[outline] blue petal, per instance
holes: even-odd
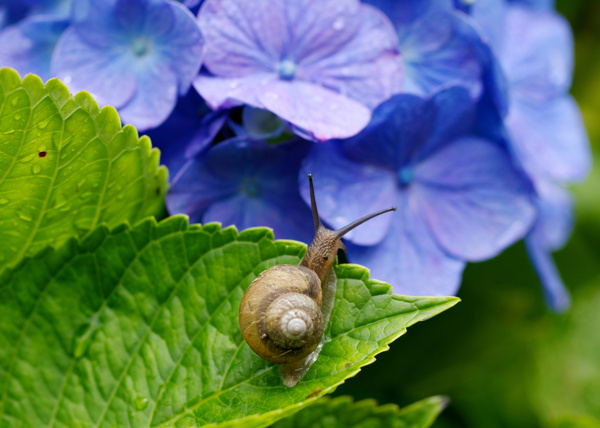
[[[435,105],[430,101],[411,95],[396,95],[380,105],[374,112],[372,121],[360,134],[344,141],[343,146],[344,153],[350,158],[360,162],[367,163],[393,171],[397,170],[409,162],[419,146],[423,145],[430,134],[435,123],[436,117]]]
[[[524,237],[530,228],[535,215],[530,184],[513,167],[510,159],[498,146],[488,141],[472,137],[464,137],[448,144],[414,167],[415,180],[414,193],[416,202],[419,206],[439,245],[455,257],[472,261],[485,260],[496,255],[509,245]]]
[[[517,4],[521,4],[541,9],[550,10],[554,9],[555,5],[555,0],[508,0],[511,2]]]
[[[545,181],[538,181],[536,184],[537,197],[536,201],[537,211],[537,217],[535,225],[530,233],[530,237],[537,245],[546,250],[551,251],[555,251],[560,249],[565,245],[571,234],[574,225],[573,204],[573,199],[570,193],[561,186]]]
[[[52,69],[69,87],[72,91],[87,90],[93,93],[100,105],[109,104],[118,109],[124,121],[133,124],[141,130],[155,127],[166,119],[174,107],[178,93],[185,94],[200,67],[202,58],[203,40],[196,19],[183,5],[163,0],[81,0],[73,4],[73,26],[65,32],[58,44],[53,58]]]
[[[228,79],[212,77],[202,74],[195,79],[194,86],[212,109],[233,107],[242,103],[271,111],[284,120],[301,129],[314,140],[321,141],[336,138],[345,138],[355,135],[367,125],[371,116],[369,109],[360,103],[322,86],[298,80],[286,81],[276,79],[265,74],[241,78]]]
[[[302,199],[298,190],[298,176],[300,165],[310,147],[310,143],[299,141],[271,146],[261,141],[235,138],[218,144],[190,161],[187,166],[174,181],[167,197],[167,205],[171,214],[182,213],[189,215],[192,222],[220,221],[225,225],[234,224],[240,229],[257,226],[267,226],[273,228],[277,238],[297,239],[307,243],[312,240],[314,229],[311,212],[308,206]]]
[[[33,17],[24,20],[13,26],[7,28],[0,32],[0,67],[6,66],[14,68],[22,75],[33,73],[38,75],[44,80],[51,78],[50,67],[52,54],[60,36],[68,26],[68,21],[51,17]]]
[[[63,81],[73,93],[84,90],[91,93],[100,106],[111,105],[118,109],[127,103],[135,94],[137,87],[136,75],[123,49],[118,46],[114,46],[109,49],[93,46],[86,43],[78,36],[73,27],[69,27],[60,38],[54,52],[51,67],[51,73]]]
[[[591,167],[591,152],[588,138],[579,108],[571,96],[567,95],[542,103],[532,103],[519,99],[514,99],[506,123],[511,139],[513,149],[519,161],[527,172],[535,179],[551,179],[557,181],[580,181],[586,177]]]
[[[321,218],[329,225],[336,229],[340,228],[365,215],[393,206],[396,198],[396,172],[374,167],[368,164],[356,162],[347,158],[342,151],[341,143],[332,141],[314,145],[302,166],[299,180],[301,193],[306,203],[310,204],[309,182],[305,178],[308,173],[313,174],[318,210]],[[345,238],[359,245],[373,245],[379,243],[388,233],[392,219],[393,213],[380,216],[366,223],[346,234]]]
[[[390,18],[395,26],[399,36],[399,44],[405,68],[405,80],[402,92],[428,96],[432,94],[442,86],[461,85],[467,88],[473,98],[478,98],[482,88],[481,82],[482,66],[475,44],[481,43],[475,31],[464,31],[468,24],[453,12],[451,0],[370,0],[367,2],[382,9]]]
[[[416,207],[409,194],[400,194],[396,202],[398,211],[391,214],[393,220],[389,231],[385,239],[378,245],[366,247],[347,244],[347,254],[350,261],[369,267],[371,271],[371,278],[382,280],[391,283],[396,294],[425,296],[436,295],[454,295],[458,289],[465,263],[445,253],[435,242],[427,225],[424,221],[420,212]]]
[[[544,295],[547,304],[550,309],[556,312],[564,312],[568,310],[570,306],[570,295],[562,280],[549,251],[543,248],[532,238],[528,237],[525,241],[530,259],[534,266],[542,283]]]
[[[318,141],[334,138],[344,138],[354,135],[364,127],[370,118],[371,109],[394,93],[399,92],[402,74],[396,36],[390,23],[381,13],[355,0],[300,0],[292,2],[281,0],[258,0],[251,2],[240,2],[233,0],[208,0],[203,4],[198,16],[207,40],[205,66],[210,73],[201,74],[193,84],[213,109],[232,107],[243,103],[271,111],[300,131]]]
[[[502,45],[498,51],[498,55],[511,86],[514,96],[533,102],[542,103],[557,96],[563,96],[568,90],[571,84],[573,67],[573,40],[571,30],[566,20],[557,13],[531,9],[515,5],[508,8],[506,16]]]

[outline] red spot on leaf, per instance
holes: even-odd
[[[47,152],[45,151],[40,151],[39,153],[39,157],[45,157],[47,154]]]

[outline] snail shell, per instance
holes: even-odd
[[[242,331],[245,339],[254,352],[266,359],[277,364],[293,363],[309,355],[319,344],[323,331],[323,317],[321,312],[322,296],[321,282],[315,272],[303,266],[277,265],[263,272],[254,280],[245,293],[240,310],[240,325],[244,326]],[[256,314],[262,314],[256,318]]]
[[[280,370],[285,386],[293,386],[298,383],[316,359],[325,340],[323,333],[333,309],[337,282],[333,268],[338,249],[346,250],[341,240],[342,236],[357,226],[374,217],[395,208],[380,211],[364,217],[338,230],[330,230],[321,223],[317,210],[312,179],[309,174],[312,213],[315,226],[315,236],[299,266],[289,265],[277,265],[260,273],[250,285],[242,298],[239,319],[242,335],[252,350],[265,359],[280,365]]]

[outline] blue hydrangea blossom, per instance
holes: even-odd
[[[118,109],[123,121],[135,125],[140,131],[157,126],[167,118],[175,106],[178,94],[184,95],[188,90],[201,65],[203,48],[203,38],[197,22],[189,10],[179,3],[169,0],[79,0],[74,2],[70,26],[63,35],[56,46],[52,64],[52,72],[64,81],[72,91],[86,90],[92,93],[100,105],[110,104]]]
[[[25,19],[16,24],[6,28],[0,32],[0,67],[11,67],[15,69],[22,75],[33,73],[39,75],[44,81],[52,77],[50,72],[51,60],[54,49],[60,37],[69,24],[68,20],[51,16],[43,15],[41,16],[34,16]]]
[[[410,95],[396,95],[375,110],[373,120],[366,129],[353,138],[314,146],[303,167],[302,174],[311,171],[319,185],[318,205],[323,218],[334,227],[344,224],[347,220],[392,205],[398,206],[396,215],[382,216],[350,234],[348,238],[354,245],[348,245],[349,260],[369,266],[374,277],[390,282],[397,293],[420,295],[455,294],[466,261],[478,261],[492,257],[527,233],[534,217],[531,188],[528,181],[514,168],[508,155],[500,145],[469,134],[474,115],[474,104],[464,88],[454,87],[438,93],[430,100]],[[309,190],[303,185],[300,192],[307,199]]]
[[[541,279],[548,304],[553,310],[565,310],[569,304],[568,294],[549,253],[563,247],[570,230],[572,204],[562,191],[547,189],[560,189],[564,183],[582,180],[589,173],[591,158],[588,139],[578,106],[568,92],[572,80],[573,58],[573,44],[571,32],[567,22],[551,8],[553,2],[516,2],[510,4],[500,0],[481,0],[469,7],[469,11],[480,26],[487,34],[505,73],[510,101],[504,122],[506,127],[505,138],[517,161],[532,179],[538,194],[538,216],[536,226],[526,240],[531,259]],[[555,233],[565,238],[550,246],[544,234]],[[553,233],[549,225],[554,225],[558,230]],[[531,3],[528,7],[517,3]]]
[[[483,66],[477,46],[481,42],[477,33],[461,15],[454,10],[452,0],[366,0],[366,2],[383,10],[397,29],[404,67],[405,79],[402,92],[428,96],[443,86],[460,85],[468,89],[474,99],[481,94]]]
[[[311,145],[309,142],[297,140],[274,146],[262,141],[246,138],[232,138],[211,147],[191,160],[172,181],[170,191],[167,197],[167,205],[171,214],[183,213],[188,215],[192,222],[205,222],[218,221],[226,225],[235,225],[240,229],[257,226],[267,226],[273,228],[276,238],[294,239],[309,243],[315,233],[310,208],[300,196],[297,182],[300,165]]]
[[[296,0],[255,0],[247,3],[234,0],[207,0],[202,5],[198,17],[206,38],[205,72],[194,81],[195,87],[214,110],[244,104],[271,111],[292,125],[297,132],[317,140],[346,137],[356,134],[368,123],[373,108],[391,95],[400,91],[402,74],[396,34],[391,24],[381,12],[370,6],[361,4],[356,0]]]

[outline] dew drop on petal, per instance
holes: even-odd
[[[345,25],[345,19],[342,17],[338,17],[333,23],[332,27],[333,29],[338,31],[343,29]]]

